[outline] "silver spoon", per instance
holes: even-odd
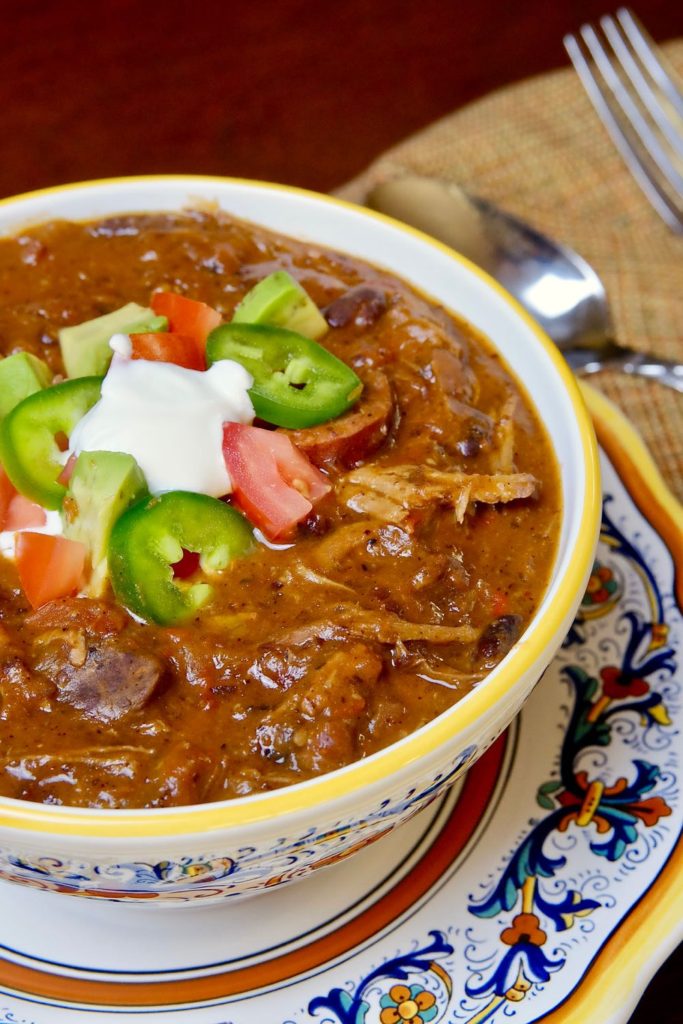
[[[683,365],[626,347],[615,341],[604,286],[592,267],[574,251],[547,238],[522,221],[482,199],[462,192],[457,186],[432,178],[405,176],[380,183],[372,188],[365,200],[367,206],[425,231],[469,258],[502,284],[536,320],[560,349],[573,369],[581,374],[591,374],[607,368],[655,380],[683,393]]]

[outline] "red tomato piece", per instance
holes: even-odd
[[[152,293],[151,306],[156,315],[167,317],[170,331],[193,339],[197,345],[204,367],[206,341],[208,334],[222,322],[221,314],[205,303],[190,299],[171,291],[159,291]]]
[[[52,600],[71,595],[79,589],[83,576],[86,559],[86,548],[84,544],[61,537],[26,531],[18,534],[16,541],[16,561],[20,582],[25,594],[34,609]]]
[[[275,431],[233,423],[225,423],[223,430],[223,453],[237,502],[252,522],[261,529],[268,538],[277,541],[291,536],[296,524],[306,518],[312,508],[332,487],[327,480],[293,444],[286,435]]]
[[[5,524],[9,507],[12,499],[16,496],[17,492],[3,468],[0,464],[0,530],[6,529]]]
[[[194,338],[175,333],[147,333],[131,334],[130,338],[132,347],[131,358],[170,363],[190,369],[197,370],[205,370],[205,360],[198,347]]]
[[[46,511],[40,506],[21,494],[16,494],[12,499],[9,505],[5,519],[4,529],[10,531],[22,530],[34,527],[44,526],[47,521]]]

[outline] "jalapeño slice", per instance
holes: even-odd
[[[63,382],[30,395],[18,404],[5,418],[0,427],[0,460],[15,488],[26,497],[48,509],[59,509],[67,489],[57,479],[63,469],[57,437],[62,434],[68,438],[78,422],[100,398],[102,377],[82,377]]]
[[[352,369],[318,343],[295,332],[270,326],[233,322],[217,327],[209,336],[206,351],[208,365],[222,359],[231,359],[245,367],[255,379],[249,392],[257,417],[276,426],[297,429],[313,426],[330,420],[347,411],[360,398],[362,382]]]
[[[233,559],[247,553],[253,546],[253,534],[248,522],[236,509],[213,497],[189,491],[170,491],[159,496],[147,497],[130,508],[116,521],[111,534],[108,553],[111,583],[117,600],[143,619],[163,625],[173,625],[192,616],[212,598],[212,588],[208,582],[175,579],[173,566],[181,561],[185,551],[199,553],[199,566],[207,574],[224,571]]]

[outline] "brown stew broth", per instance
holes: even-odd
[[[347,256],[330,253],[224,216],[194,212],[113,217],[93,224],[48,223],[0,241],[0,352],[28,350],[62,373],[58,328],[99,316],[133,300],[147,306],[153,289],[171,289],[211,304],[227,318],[252,284],[275,269],[289,269],[322,309],[345,297],[323,344],[355,368],[368,386],[354,414],[365,416],[349,448],[327,435],[309,450],[335,486],[284,551],[262,546],[214,580],[215,598],[197,619],[173,629],[141,624],[114,603],[72,598],[31,611],[20,589],[13,562],[0,558],[0,794],[42,802],[101,807],[167,806],[218,800],[289,785],[363,758],[429,722],[478,684],[517,638],[541,600],[556,550],[561,502],[558,472],[550,443],[525,395],[488,342],[394,277]],[[471,500],[464,511],[447,492],[446,474],[533,474],[535,495],[498,504]],[[82,698],[84,670],[94,678],[123,667],[154,669],[159,684],[126,713],[94,696]]]

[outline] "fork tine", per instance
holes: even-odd
[[[683,209],[678,205],[660,179],[662,174],[657,164],[650,159],[643,148],[635,146],[631,136],[636,130],[631,122],[631,132],[625,130],[623,122],[624,110],[603,74],[603,66],[609,79],[618,79],[593,30],[587,25],[582,31],[583,41],[596,66],[595,70],[577,38],[568,34],[564,39],[565,48],[590,99],[632,174],[652,205],[671,229],[678,232],[683,231]],[[593,41],[595,50],[600,56],[599,62],[589,44],[589,40]],[[642,118],[636,107],[636,114]],[[680,177],[674,169],[675,177]],[[618,82],[623,93],[623,86]]]
[[[653,90],[612,17],[608,16],[601,18],[600,24],[623,68],[630,79],[641,101],[671,146],[678,153],[683,157],[683,137],[672,123],[662,106],[660,100]],[[683,121],[681,121],[681,130],[683,130]]]
[[[594,29],[590,26],[584,26],[581,32],[585,42],[604,80],[622,111],[638,137],[642,140],[643,145],[671,186],[683,196],[683,176],[678,172],[656,134],[637,106],[611,63],[610,58]]]
[[[634,14],[628,8],[620,8],[617,12],[617,19],[644,66],[680,116],[683,117],[683,96],[672,76],[656,53],[656,45]]]

